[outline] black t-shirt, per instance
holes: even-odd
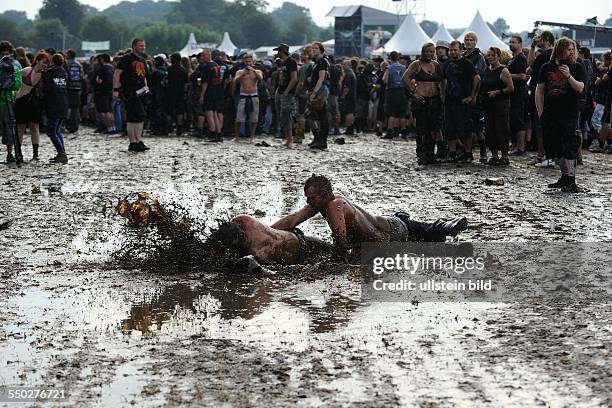
[[[457,60],[449,60],[444,67],[443,74],[447,81],[446,88],[446,97],[452,100],[460,100],[465,98],[471,96],[473,79],[477,74],[476,68],[474,66],[471,62],[464,58],[461,58]]]
[[[340,79],[342,75],[342,68],[337,65],[331,65],[329,69],[329,81],[330,95],[338,96],[340,93]]]
[[[319,77],[319,71],[326,71],[326,79],[324,82],[325,85],[327,82],[327,75],[329,68],[329,63],[326,58],[321,58],[317,61],[316,61],[311,74],[311,79],[309,85],[309,90],[314,90],[318,81]]]
[[[550,61],[541,67],[537,83],[545,85],[544,98],[544,110],[555,114],[562,117],[574,117],[577,113],[580,94],[571,88],[568,78],[565,78],[559,68],[559,64],[554,61]],[[584,82],[586,74],[583,66],[578,63],[570,64],[570,74],[577,82]]]
[[[526,59],[525,55],[521,52],[511,59],[507,66],[510,74],[518,74],[525,73],[528,66],[527,57]],[[513,79],[513,83],[515,91],[515,94],[524,89],[526,85],[526,81],[519,80]]]
[[[145,86],[145,82],[148,72],[146,62],[144,58],[136,55],[133,52],[122,57],[117,66],[118,69],[122,70],[120,78],[122,90],[126,93],[133,93],[144,86]]]
[[[103,81],[99,85],[96,80],[94,84],[94,93],[98,94],[107,93],[112,93],[113,89],[113,83],[114,67],[109,64],[105,64],[98,68],[96,75],[96,79],[99,78]]]
[[[186,70],[180,65],[176,64],[168,67],[168,92],[169,96],[182,97],[184,94],[185,85],[188,81],[188,75]]]
[[[356,100],[357,94],[357,83],[356,76],[353,70],[348,70],[350,71],[346,71],[343,81],[342,88],[348,90],[345,96],[345,100]]]
[[[531,66],[531,79],[529,85],[529,87],[532,92],[532,99],[535,94],[535,90],[539,76],[540,70],[543,65],[549,62],[552,54],[553,48],[543,51],[536,58]]]
[[[278,86],[277,93],[284,93],[291,79],[292,72],[296,72],[296,76],[298,69],[297,62],[291,58],[287,58],[284,62],[282,67],[280,68],[278,76]],[[289,94],[293,94],[295,91],[295,86],[289,91]]]
[[[218,64],[213,61],[208,61],[210,62],[200,64],[198,69],[201,73],[202,84],[207,83],[208,85],[206,92],[204,97],[218,97],[222,95],[221,79],[221,70]]]

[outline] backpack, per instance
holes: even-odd
[[[15,78],[15,67],[9,58],[4,58],[0,60],[0,90],[14,91],[16,81]]]
[[[393,63],[388,68],[389,73],[388,76],[388,82],[387,89],[398,88],[403,88],[404,86],[402,79],[406,69],[404,65],[397,63]]]
[[[69,67],[69,77],[71,82],[76,82],[80,83],[81,81],[81,67],[79,64],[75,63],[71,63]]]

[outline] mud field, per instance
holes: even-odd
[[[147,191],[182,203],[192,219],[210,228],[214,220],[245,212],[268,223],[303,206],[302,182],[314,172],[329,176],[337,190],[372,212],[386,215],[402,209],[421,219],[466,215],[470,226],[459,238],[464,241],[612,241],[612,156],[585,153],[585,165],[578,168],[578,182],[586,192],[572,195],[546,192],[545,184],[557,180],[559,170],[530,168],[523,157],[506,168],[451,164],[423,168],[415,165],[414,141],[382,141],[372,135],[354,137],[321,153],[301,146],[288,150],[269,137],[270,147],[257,147],[244,142],[213,144],[191,138],[146,138],[151,150],[145,154],[129,153],[122,137],[94,135],[88,128],[67,137],[68,165],[48,165],[52,145],[44,140],[40,161],[19,168],[0,165],[0,222],[11,220],[0,235],[0,385],[65,387],[69,399],[51,405],[78,406],[301,406],[426,407],[485,406],[603,407],[612,404],[609,392],[612,386],[612,309],[609,302],[561,304],[541,302],[489,303],[369,303],[360,298],[360,272],[354,267],[315,265],[279,269],[262,276],[242,276],[212,272],[205,267],[183,272],[165,264],[148,271],[123,265],[112,256],[128,240],[139,239],[120,218],[113,216],[113,202],[133,191]],[[306,222],[303,231],[329,239],[329,232],[322,217]],[[484,178],[503,175],[505,186],[484,186]]]

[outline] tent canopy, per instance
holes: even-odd
[[[221,43],[217,48],[219,50],[226,53],[229,56],[233,56],[237,55],[240,49],[231,41],[230,37],[228,32],[224,32],[223,39]]]
[[[183,49],[179,51],[182,57],[188,57],[192,55],[200,53],[203,49],[208,48],[214,49],[217,45],[213,43],[197,43],[194,33],[190,33],[187,43]]]
[[[454,39],[447,29],[446,28],[444,24],[442,23],[438,28],[436,32],[432,37],[433,42],[444,41],[451,43],[450,42],[454,41]]]
[[[509,48],[507,44],[506,44],[494,34],[485,21],[478,10],[469,27],[462,33],[458,40],[463,41],[464,36],[469,32],[475,32],[478,37],[477,46],[485,55],[489,47],[497,47],[503,50],[508,50]]]
[[[394,51],[409,55],[420,55],[422,46],[428,42],[432,42],[431,38],[427,35],[416,21],[412,14],[408,14],[396,32],[386,44],[372,53],[374,55],[380,55],[386,52],[387,53]]]

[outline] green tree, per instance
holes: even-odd
[[[14,22],[17,26],[30,22],[27,17],[27,13],[25,11],[9,10],[4,11],[6,12],[0,13],[0,18],[2,18]]]
[[[508,32],[510,28],[505,19],[500,17],[495,20],[492,25],[496,34],[499,36],[503,33],[507,33]]]
[[[7,40],[11,42],[15,47],[22,46],[26,45],[26,39],[25,34],[15,21],[10,20],[5,17],[0,17],[0,39]]]
[[[213,32],[206,28],[183,24],[171,25],[160,23],[145,25],[137,27],[134,32],[134,36],[145,39],[148,54],[154,54],[162,52],[167,53],[172,53],[182,49],[186,42],[190,33],[193,32],[198,42],[220,42],[221,36],[217,33]]]
[[[290,2],[283,2],[281,6],[273,10],[271,14],[276,20],[281,27],[288,27],[291,20],[297,17],[304,17],[311,18],[309,9],[298,5],[294,3]]]
[[[56,18],[60,20],[65,27],[75,36],[79,35],[85,14],[83,7],[78,0],[44,0],[42,6],[39,11],[39,17],[43,20],[48,20]]]
[[[420,24],[421,28],[424,30],[427,35],[431,37],[437,30],[439,26],[439,23],[435,21],[427,20],[423,20]]]
[[[114,22],[105,15],[100,14],[86,18],[81,33],[81,38],[85,41],[110,41],[111,50],[117,50],[124,47],[126,42],[129,42],[131,32],[124,22]]]
[[[335,35],[335,30],[333,25],[329,24],[328,26],[324,28],[320,28],[318,35],[318,38],[323,41],[326,41],[330,39],[333,39]]]
[[[249,47],[253,48],[264,45],[274,44],[278,43],[281,36],[280,30],[274,18],[270,14],[258,13],[254,13],[243,20],[240,26],[244,40],[244,44],[236,44],[243,47]]]
[[[318,27],[312,23],[312,21],[309,16],[298,15],[291,18],[287,27],[284,31],[283,40],[285,43],[293,45],[299,45],[304,44],[308,41],[312,41],[316,39],[320,39],[318,36],[319,32]]]
[[[181,0],[173,4],[173,7],[166,17],[168,22],[176,24],[181,23],[210,25],[216,22],[223,11],[225,4],[224,0]]]
[[[59,19],[39,19],[34,22],[32,29],[29,35],[29,44],[35,49],[46,49],[50,47],[60,50],[62,49],[63,41],[63,36],[66,35],[66,47],[74,47],[76,44],[78,50],[81,44],[75,43],[75,38],[67,34],[67,29]]]

